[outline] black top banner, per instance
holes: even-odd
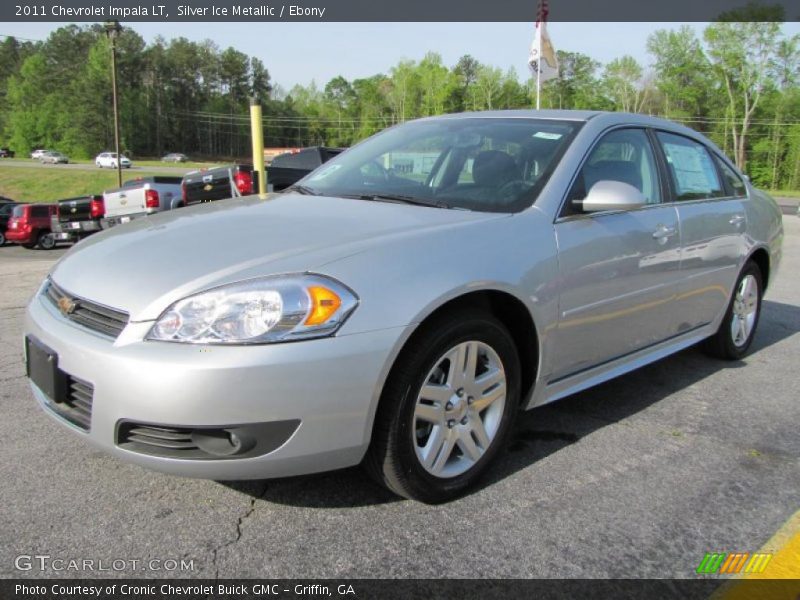
[[[261,0],[155,0],[152,4],[136,0],[12,0],[0,3],[0,20],[11,22],[59,21],[66,22],[95,22],[107,20],[118,20],[132,22],[267,22],[271,21],[310,22],[532,22],[536,20],[538,0],[312,0],[299,0],[268,2]],[[741,21],[795,21],[800,19],[800,8],[796,0],[768,0],[755,4],[746,0],[673,0],[657,2],[638,0],[550,0],[548,21],[577,22],[703,22],[716,20],[724,16]]]

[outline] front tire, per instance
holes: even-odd
[[[365,461],[366,468],[378,481],[399,495],[429,503],[444,502],[462,494],[480,478],[505,444],[517,412],[520,393],[520,366],[516,347],[505,326],[489,314],[475,311],[460,311],[428,324],[404,349],[392,370],[381,398],[371,442]]]
[[[753,340],[760,316],[763,293],[762,275],[760,269],[753,261],[749,261],[742,270],[738,278],[724,318],[717,332],[704,342],[704,350],[712,356],[726,360],[737,360],[743,358],[747,353]]]

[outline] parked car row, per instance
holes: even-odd
[[[43,148],[37,148],[30,152],[30,159],[38,160],[44,164],[65,164],[69,163],[68,157],[60,152]],[[117,168],[117,154],[114,152],[103,152],[95,157],[95,165],[100,168]],[[189,158],[184,153],[169,153],[161,158],[162,162],[182,163],[188,162]],[[8,147],[0,147],[0,158],[15,158],[15,152]],[[122,153],[119,159],[120,166],[124,168],[130,168],[132,165],[132,161]]]
[[[258,193],[258,178],[251,164],[235,164],[208,169],[203,169],[187,173],[183,179],[183,204],[187,205]],[[287,188],[315,169],[343,151],[342,148],[310,147],[276,156],[266,170],[267,180],[271,191],[281,191]]]
[[[162,211],[173,210],[187,205],[258,193],[258,180],[251,164],[235,164],[215,168],[193,171],[182,178],[177,176],[159,176],[141,177],[127,181],[120,187],[107,190],[103,193],[63,199],[51,204],[19,204],[7,198],[4,206],[0,201],[0,246],[8,241],[32,248],[52,249],[59,242],[75,243],[93,233]],[[314,169],[342,151],[337,148],[311,147],[277,156],[266,170],[271,191],[280,191],[290,186]],[[38,148],[30,155],[45,163],[67,163],[69,158],[58,152]],[[103,152],[95,159],[98,167],[116,168],[117,153]],[[189,159],[183,154],[173,153],[162,158],[166,162],[184,162]],[[124,156],[120,156],[120,165],[127,168],[132,163]]]

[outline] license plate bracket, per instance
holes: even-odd
[[[67,397],[67,374],[58,368],[58,355],[35,338],[28,335],[25,340],[26,358],[26,374],[40,390],[51,400],[56,403],[64,402]]]

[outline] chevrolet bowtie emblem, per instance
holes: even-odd
[[[65,317],[75,311],[76,306],[75,302],[69,298],[65,297],[61,297],[58,301],[58,307],[61,312]]]

